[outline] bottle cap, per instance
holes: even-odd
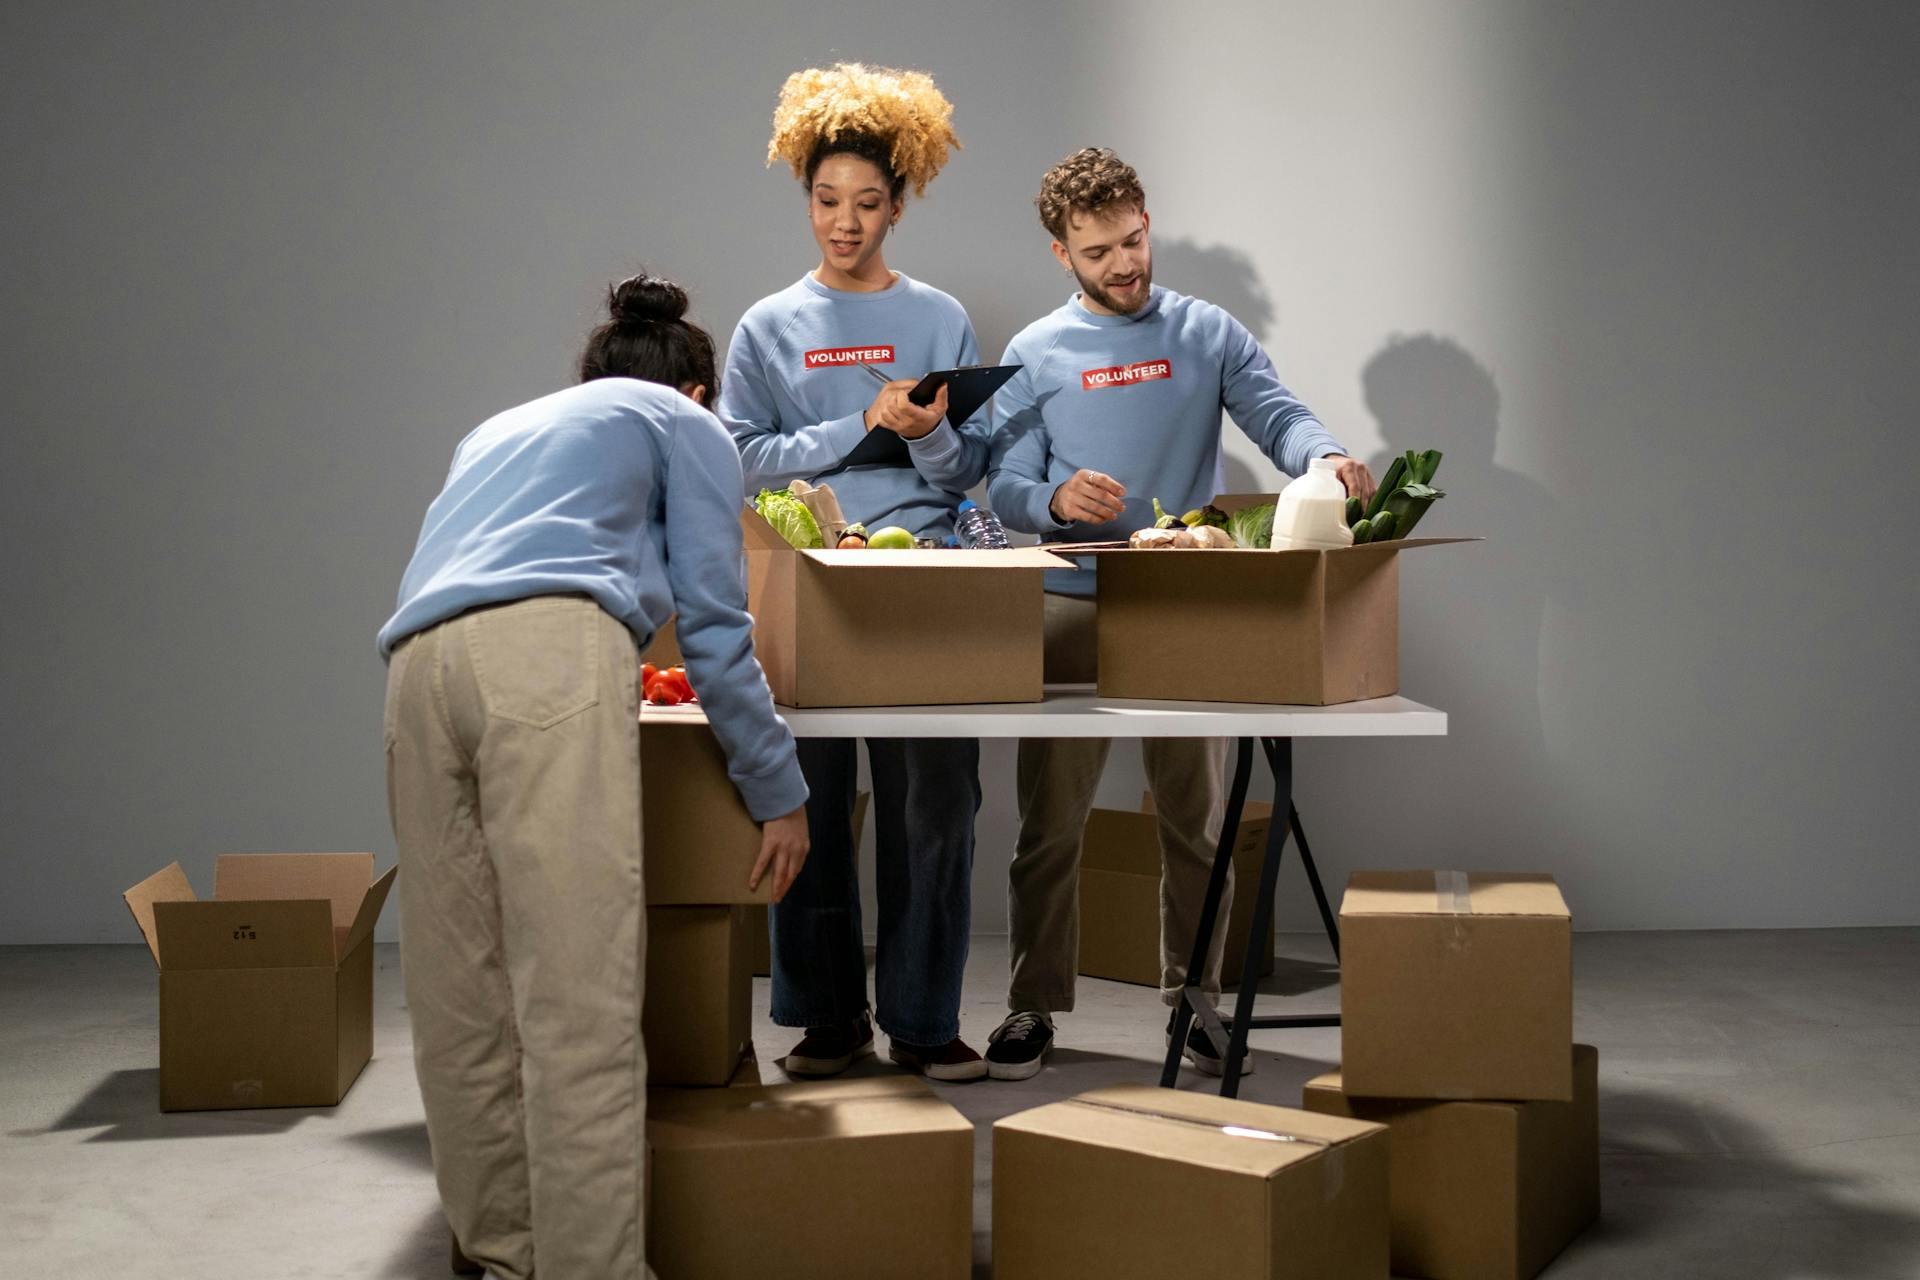
[[[1313,459],[1310,463],[1310,470],[1316,472],[1337,473],[1340,460],[1331,456],[1325,456]]]
[[[958,505],[957,512],[963,514],[971,510],[977,509],[977,504],[971,499],[965,499]]]

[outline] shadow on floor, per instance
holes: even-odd
[[[430,1141],[426,1125],[424,1120],[347,1134],[347,1142],[397,1163],[430,1173],[433,1167]]]
[[[1256,989],[1261,995],[1296,996],[1337,987],[1339,980],[1339,967],[1331,961],[1312,960],[1275,956],[1273,973],[1260,979]],[[1231,1012],[1232,1002],[1224,997],[1220,1003],[1224,1012]],[[1287,1012],[1257,1006],[1257,1012]],[[1228,992],[1238,991],[1238,982],[1225,988]]]
[[[14,1131],[8,1136],[29,1137],[55,1132],[100,1129],[85,1141],[101,1142],[220,1137],[286,1132],[310,1117],[329,1115],[332,1108],[288,1108],[177,1112],[162,1112],[159,1108],[159,1073],[157,1068],[118,1070],[103,1077],[60,1118],[43,1130]]]
[[[1807,1277],[1915,1275],[1920,1263],[1920,1208],[1885,1197],[1896,1177],[1849,1160],[1857,1172],[1818,1167],[1743,1118],[1721,1108],[1666,1093],[1613,1087],[1602,1081],[1600,1122],[1602,1218],[1563,1254],[1559,1264],[1570,1275],[1613,1275],[1624,1260],[1662,1258],[1680,1274],[1753,1280],[1803,1280]],[[1867,1135],[1812,1144],[1807,1150],[1848,1146],[1857,1151],[1882,1138],[1912,1142],[1912,1134]]]

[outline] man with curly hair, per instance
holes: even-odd
[[[1271,360],[1244,326],[1216,305],[1153,284],[1149,213],[1139,176],[1111,150],[1087,147],[1048,170],[1035,203],[1059,264],[1080,286],[1077,294],[1013,338],[1001,362],[1025,366],[994,400],[989,499],[1005,524],[1057,543],[1121,539],[1153,523],[1152,498],[1177,512],[1206,504],[1219,489],[1222,409],[1283,472],[1297,476],[1316,458],[1333,457],[1349,493],[1370,497],[1374,480],[1278,378]],[[1078,870],[1084,827],[1109,749],[1106,739],[1026,739],[1019,744],[1017,774],[1021,824],[1010,874],[1011,978],[1008,1016],[990,1038],[988,1069],[994,1078],[1021,1079],[1038,1072],[1052,1046],[1054,1013],[1073,1009],[1078,953]],[[1223,818],[1227,753],[1226,739],[1148,739],[1142,753],[1157,812],[1163,859],[1161,933],[1163,1001],[1177,1007]],[[1091,682],[1096,674],[1094,576],[1090,560],[1079,571],[1048,575],[1045,674],[1051,682]],[[1202,1072],[1220,1074],[1220,1057],[1196,1023],[1183,1052]],[[1216,931],[1202,986],[1217,999],[1225,931]]]

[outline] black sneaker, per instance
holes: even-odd
[[[1008,1016],[989,1037],[989,1047],[986,1053],[987,1071],[991,1078],[1001,1080],[1018,1080],[1030,1078],[1039,1072],[1050,1052],[1054,1037],[1054,1028],[1049,1015],[1041,1012],[1017,1012]]]
[[[1216,1077],[1224,1076],[1223,1058],[1215,1049],[1211,1039],[1196,1016],[1191,1023],[1182,1056],[1204,1074]],[[1244,1077],[1254,1073],[1254,1057],[1250,1046],[1242,1057],[1240,1075]],[[1166,1042],[1170,1043],[1179,1012],[1176,1008],[1170,1016],[1165,1036]]]
[[[780,1064],[788,1075],[826,1077],[843,1073],[857,1058],[874,1053],[874,1037],[870,1017],[864,1013],[853,1022],[831,1027],[808,1028],[805,1036]]]

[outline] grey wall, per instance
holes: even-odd
[[[1920,920],[1920,880],[1905,804],[1914,782],[1916,584],[1904,548],[1916,340],[1916,83],[1900,60],[1920,31],[1908,6],[1420,5],[970,6],[715,3],[662,15],[611,4],[560,11],[452,5],[10,5],[0,17],[0,164],[4,164],[4,727],[2,941],[131,940],[119,890],[174,857],[205,883],[216,850],[369,848],[391,860],[376,734],[383,673],[370,645],[454,442],[488,413],[560,385],[604,283],[644,262],[693,284],[701,316],[724,335],[742,309],[811,265],[797,188],[760,164],[774,91],[786,71],[835,56],[927,66],[955,101],[965,150],[905,221],[889,259],[965,301],[989,352],[1065,293],[1027,204],[1042,168],[1085,141],[1118,146],[1148,182],[1162,283],[1221,300],[1264,336],[1287,378],[1355,450],[1446,449],[1437,531],[1486,533],[1486,545],[1422,553],[1404,566],[1404,691],[1453,714],[1449,739],[1303,746],[1299,797],[1325,868],[1437,864],[1554,870],[1588,928],[1909,923]],[[1012,762],[987,755],[975,923],[1002,928]],[[1138,794],[1137,752],[1118,750],[1102,795],[1116,803]],[[1273,472],[1232,435],[1233,485],[1271,482]],[[1287,918],[1307,920],[1287,879]]]

